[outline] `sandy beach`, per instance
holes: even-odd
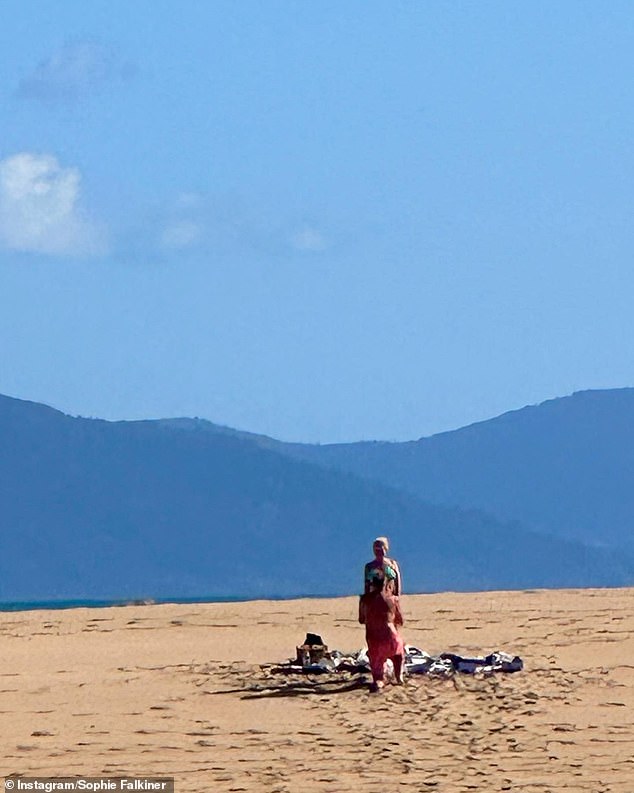
[[[356,621],[357,598],[192,605],[162,605],[6,613],[0,615],[0,775],[174,775],[178,791],[335,791],[382,790],[464,792],[485,791],[633,793],[634,787],[634,589],[420,595],[403,597],[405,641],[433,653],[484,654],[499,649],[523,656],[525,671],[481,679],[462,674],[449,681],[412,675],[405,686],[372,696],[353,676],[330,677],[278,675],[265,665],[287,660],[308,631],[320,633],[331,648],[354,651],[363,646],[363,629]]]

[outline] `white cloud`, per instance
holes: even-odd
[[[324,250],[327,246],[327,242],[323,235],[317,230],[309,226],[304,226],[292,233],[290,241],[292,246],[299,251],[315,252]]]
[[[183,251],[197,247],[203,243],[208,223],[206,203],[202,195],[195,192],[181,192],[175,196],[170,205],[165,207],[159,218],[159,225],[156,231],[156,241],[160,249],[168,252]]]
[[[135,243],[143,238],[156,254],[185,256],[213,254],[218,256],[253,253],[277,260],[288,256],[309,258],[332,248],[331,240],[313,224],[301,218],[282,219],[278,210],[249,204],[226,195],[212,195],[191,191],[181,191],[162,207],[158,207],[143,230],[135,234]]]
[[[101,45],[91,42],[80,42],[73,44],[67,44],[39,63],[34,70],[20,81],[17,92],[18,97],[36,100],[52,104],[73,104],[85,98],[111,81],[129,77],[135,71],[131,65],[121,63],[110,50]]]
[[[176,250],[190,247],[199,241],[202,235],[202,228],[198,223],[191,220],[182,219],[169,223],[160,236],[160,244],[163,249]]]
[[[0,161],[0,244],[12,250],[55,255],[95,255],[105,252],[106,242],[104,232],[84,217],[79,206],[81,178],[78,168],[63,168],[53,155],[23,152]]]

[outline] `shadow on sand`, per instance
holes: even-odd
[[[214,695],[223,694],[241,694],[240,699],[247,700],[269,698],[298,697],[312,695],[326,696],[344,693],[369,687],[369,680],[365,677],[359,677],[354,679],[345,681],[316,681],[303,679],[295,681],[286,680],[279,685],[271,684],[264,685],[260,684],[250,686],[246,688],[226,689],[205,693]]]

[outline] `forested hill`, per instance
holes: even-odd
[[[483,513],[431,505],[410,494],[359,477],[291,458],[230,431],[209,431],[205,422],[166,421],[114,422],[71,417],[41,405],[0,396],[0,600],[44,600],[52,598],[123,598],[221,595],[286,596],[305,594],[347,594],[360,591],[360,571],[374,535],[388,533],[403,567],[408,591],[626,584],[634,581],[633,568],[628,559],[534,532],[516,523],[503,523]]]
[[[315,446],[294,444],[285,446],[286,453],[389,485],[431,502],[467,509],[480,509],[502,520],[514,520],[551,536],[572,537],[596,546],[634,547],[634,388],[580,392],[515,411],[453,431],[406,443],[364,443]]]

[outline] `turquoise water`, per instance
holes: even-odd
[[[0,603],[0,612],[5,612],[58,609],[87,608],[99,608],[115,606],[138,605],[168,603],[197,603],[220,602],[240,602],[254,598],[228,597],[212,597],[210,598],[178,598],[156,599],[82,600],[65,600],[20,602],[22,601]]]
[[[263,594],[256,596],[212,596],[206,597],[139,599],[100,600],[80,599],[75,600],[25,601],[20,601],[0,603],[0,612],[9,612],[39,610],[83,608],[99,608],[117,606],[163,604],[189,604],[235,602],[244,602],[258,600],[285,600],[305,598],[328,597],[337,597],[337,595],[296,595],[292,597],[285,597]]]

